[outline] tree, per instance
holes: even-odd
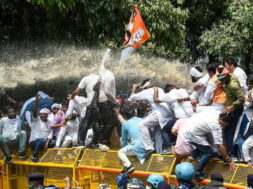
[[[194,61],[199,58],[199,57],[204,55],[203,49],[199,48],[198,47],[201,41],[200,42],[200,37],[205,30],[210,29],[213,23],[215,23],[224,17],[224,12],[226,11],[227,7],[227,0],[175,0],[171,0],[173,5],[176,7],[181,7],[181,9],[189,11],[188,12],[188,17],[186,20],[185,24],[186,32],[185,41],[185,45],[188,50],[188,54],[185,55],[189,57]]]
[[[0,7],[0,27],[6,29],[0,33],[1,40],[14,40],[25,39],[32,40],[36,39],[51,40],[70,40],[81,43],[85,42],[98,43],[104,43],[111,40],[119,45],[123,43],[126,26],[129,21],[132,5],[138,5],[144,20],[151,34],[151,37],[147,44],[149,48],[154,51],[172,52],[183,45],[185,36],[185,22],[188,16],[187,10],[183,10],[179,7],[173,6],[169,0],[109,0],[56,0],[12,0],[14,1],[2,0]],[[7,34],[7,38],[4,37]]]
[[[226,19],[223,19],[213,25],[211,29],[204,32],[202,36],[200,37],[201,41],[199,47],[204,49],[207,54],[213,55],[222,58],[230,56],[236,57],[241,59],[248,73],[250,72],[250,65],[252,65],[253,59],[253,1],[249,0],[231,0],[228,8],[226,14]]]

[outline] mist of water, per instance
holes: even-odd
[[[37,82],[49,82],[56,79],[61,80],[66,80],[70,78],[76,78],[78,81],[82,77],[92,72],[97,71],[104,53],[106,49],[99,49],[80,47],[76,47],[72,45],[54,45],[50,44],[38,45],[19,45],[6,45],[1,47],[0,68],[0,86],[10,88],[15,88],[20,84],[33,85]],[[150,78],[163,87],[164,84],[171,82],[175,82],[181,86],[186,87],[190,85],[189,78],[187,71],[187,67],[182,65],[179,61],[170,61],[162,58],[152,57],[147,57],[143,55],[136,54],[127,61],[123,67],[119,65],[120,51],[116,51],[113,55],[109,63],[111,64],[110,69],[114,72],[117,82],[117,87],[118,91],[128,92],[133,83],[139,82],[143,79]]]

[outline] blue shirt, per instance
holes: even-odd
[[[48,99],[47,100],[48,95],[41,91],[39,91],[38,94],[40,95],[41,99],[38,104],[38,113],[41,109],[46,108],[48,109],[51,110],[51,106],[54,104],[54,100]],[[33,112],[33,108],[35,103],[35,97],[31,97],[33,98],[28,99],[24,104],[20,112],[20,119],[23,121],[25,121],[25,113],[26,111],[30,111],[31,113]]]
[[[143,120],[142,118],[134,117],[133,117],[127,121],[123,124],[122,125],[122,133],[121,144],[127,151],[131,151],[134,152],[141,163],[141,164],[144,163],[146,154],[146,151],[143,143],[141,139],[141,135],[139,129],[140,122],[144,121]]]
[[[136,139],[140,139],[140,135],[139,126],[140,122],[144,119],[136,117],[132,117],[132,118],[125,122],[122,126],[122,133],[121,144],[123,147],[127,145],[128,141],[129,137],[131,142],[132,141]]]

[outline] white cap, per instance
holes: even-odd
[[[46,108],[42,108],[44,109],[41,109],[39,113],[42,114],[50,114],[52,112],[48,109]]]
[[[190,75],[194,77],[197,77],[198,78],[203,76],[203,73],[199,72],[195,67],[192,67],[190,71]]]

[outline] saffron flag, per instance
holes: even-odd
[[[134,5],[133,9],[128,26],[125,36],[125,41],[123,45],[124,46],[128,47],[131,46],[137,48],[143,43],[147,40],[148,40],[150,36],[149,32],[146,27],[142,18],[139,10],[136,5],[135,7]]]

